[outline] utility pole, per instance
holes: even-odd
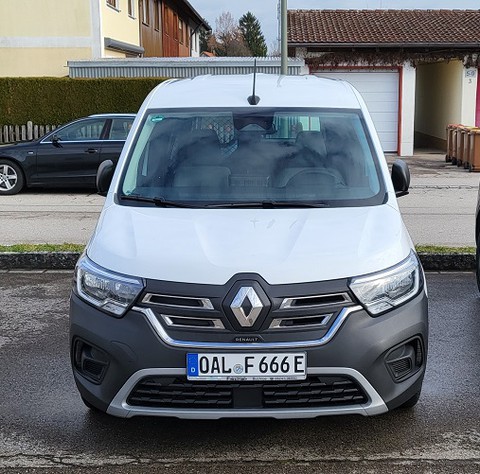
[[[281,40],[281,74],[286,76],[288,72],[287,63],[287,0],[281,0],[281,6],[280,14],[281,34],[280,36]]]

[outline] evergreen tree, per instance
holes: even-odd
[[[208,46],[208,42],[211,35],[211,33],[201,29],[200,32],[199,40],[200,48],[200,53],[204,52],[209,50]]]
[[[242,16],[239,21],[239,26],[243,36],[246,45],[254,57],[265,57],[267,54],[267,45],[258,20],[251,12],[248,12]]]

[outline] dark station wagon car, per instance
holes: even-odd
[[[111,160],[116,163],[136,114],[98,114],[79,119],[66,124],[33,141],[15,143],[0,146],[0,195],[9,195],[16,194],[26,187],[95,187],[95,182],[97,170],[100,163],[105,160]]]

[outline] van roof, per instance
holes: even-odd
[[[249,105],[247,98],[252,95],[254,74],[242,75],[211,75],[199,76],[189,79],[167,81],[159,85],[151,96],[147,108],[244,107],[293,107],[340,108],[359,109],[361,106],[354,90],[350,84],[345,81],[318,77],[313,75],[295,76],[283,76],[257,73],[256,80],[255,95],[260,98],[258,105]]]

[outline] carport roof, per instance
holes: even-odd
[[[368,47],[430,47],[443,46],[464,48],[469,47],[480,47],[480,10],[288,10],[288,46]]]

